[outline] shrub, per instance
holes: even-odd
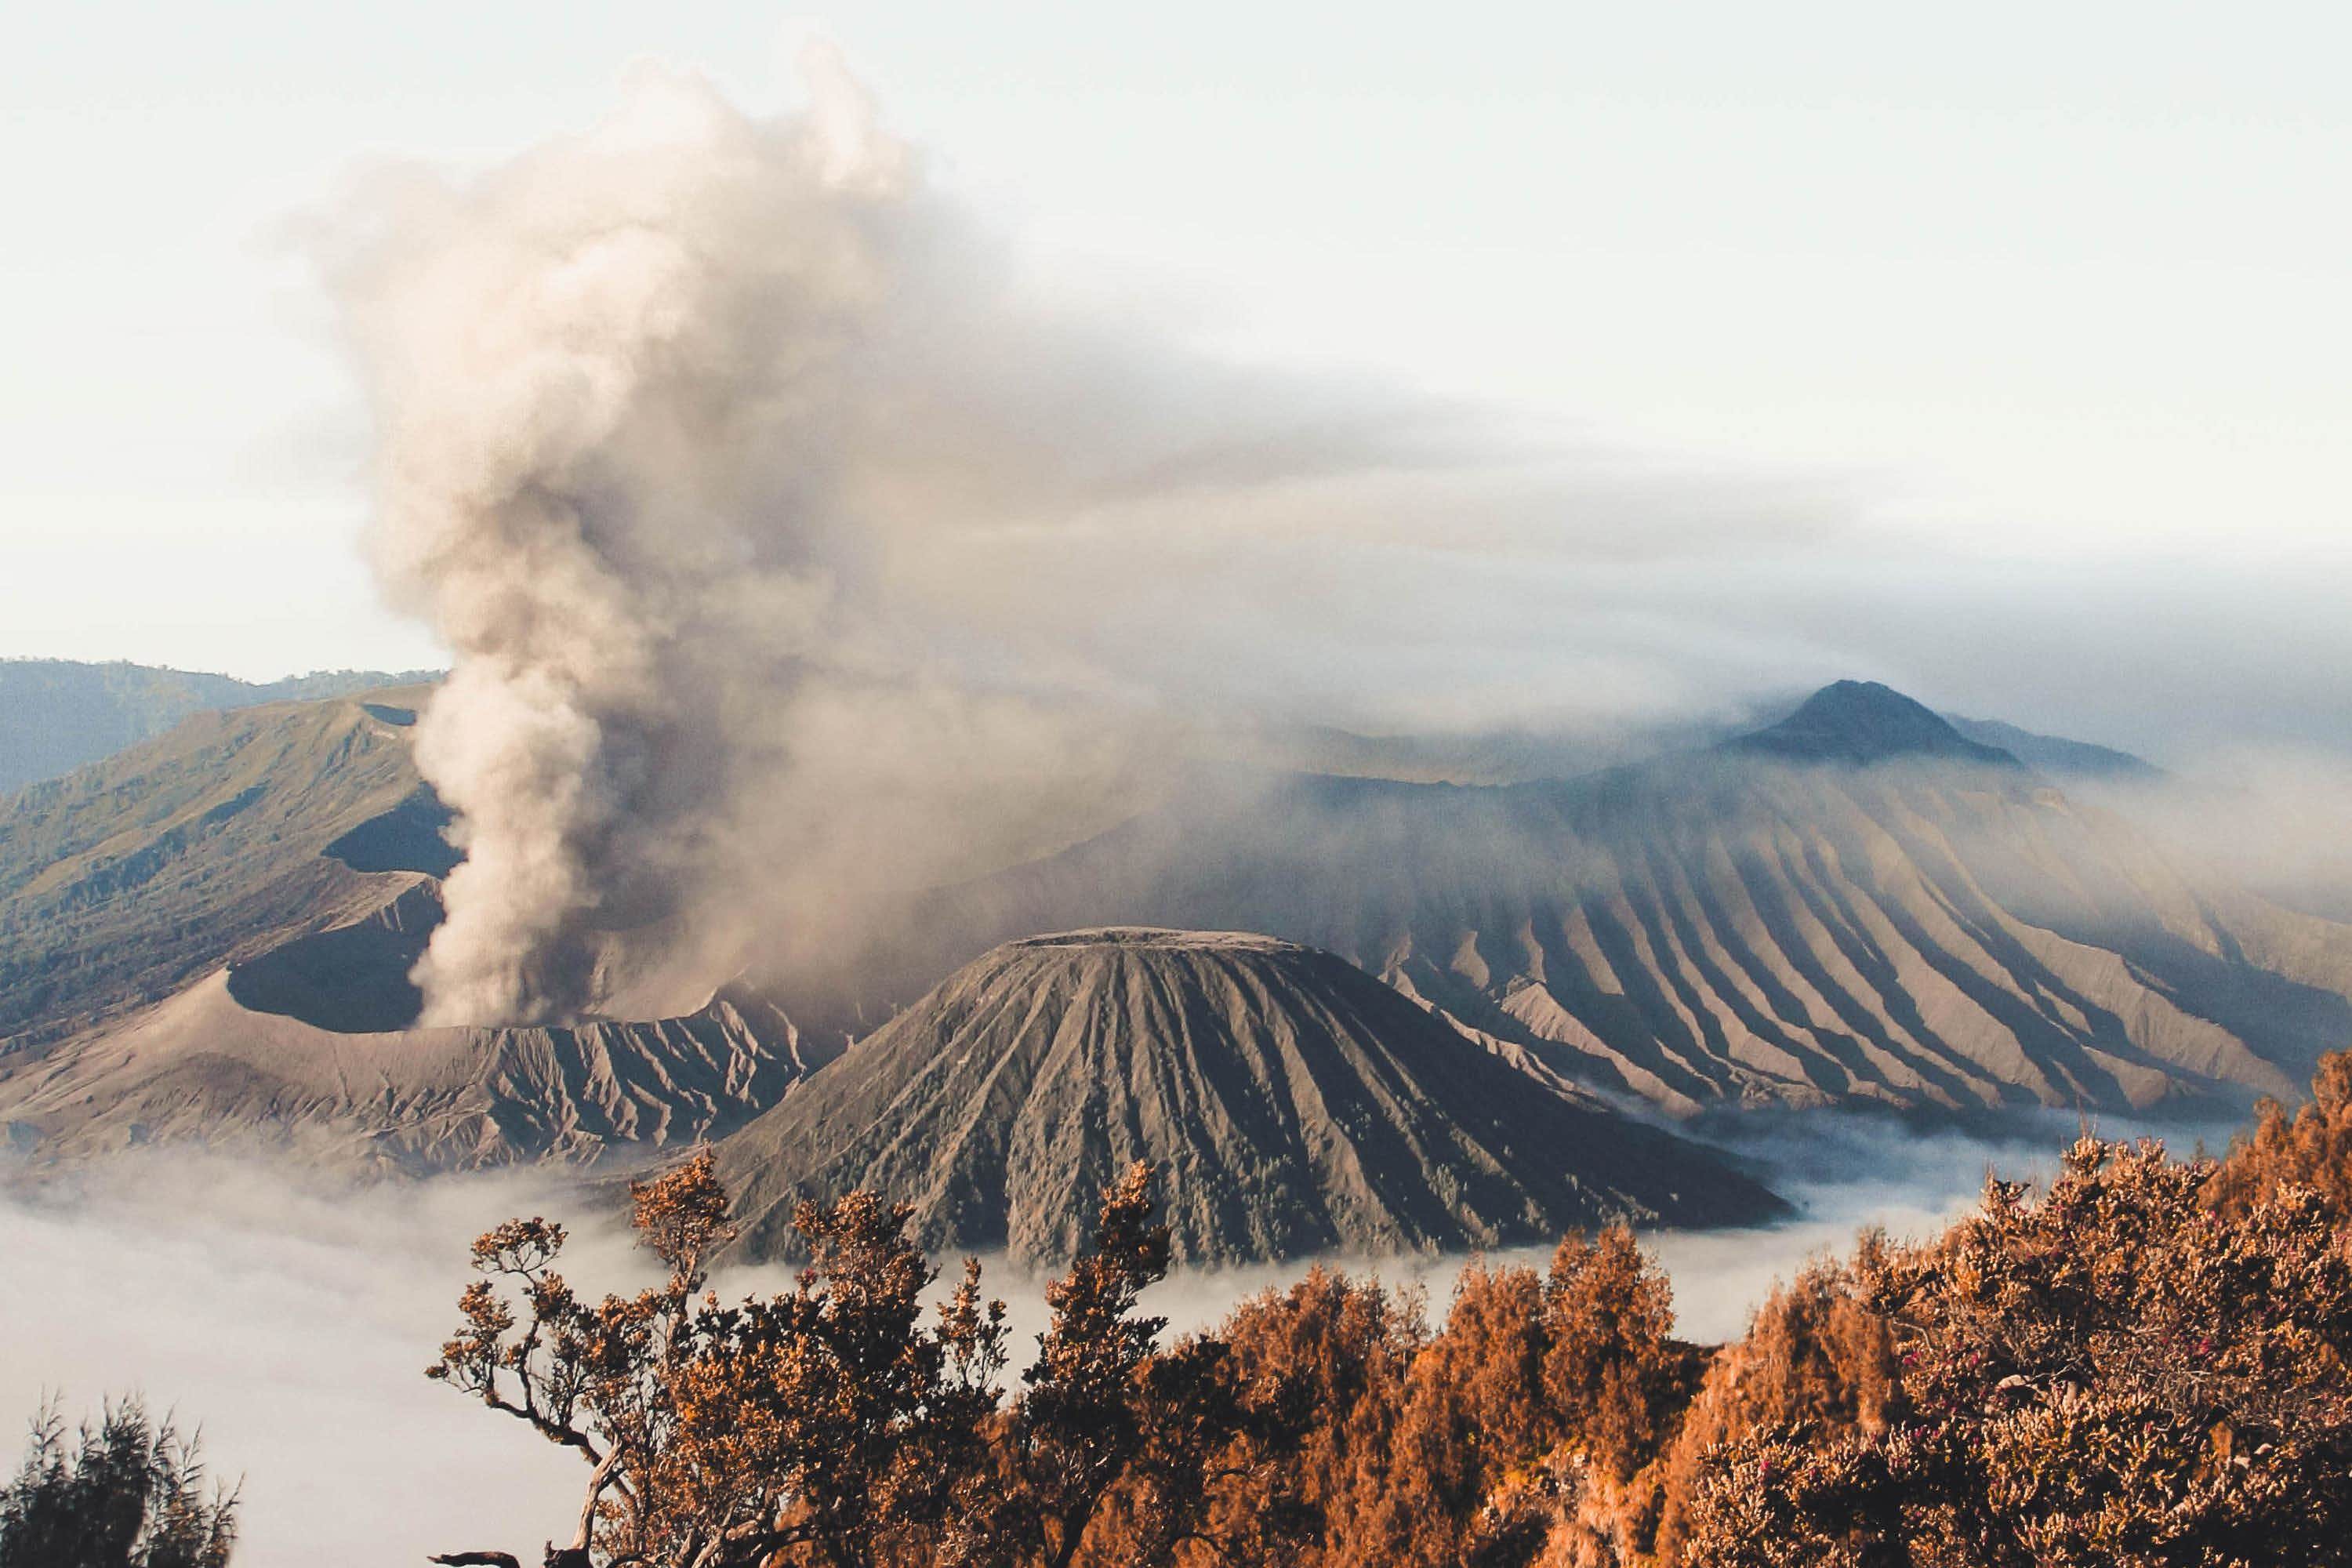
[[[209,1485],[195,1437],[183,1437],[169,1418],[152,1424],[136,1396],[106,1407],[98,1424],[68,1431],[54,1402],[34,1416],[27,1453],[15,1479],[0,1490],[0,1568],[223,1568],[233,1551],[237,1499],[235,1492]]]

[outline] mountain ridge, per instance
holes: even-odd
[[[2294,912],[2176,860],[2124,816],[2073,797],[2007,754],[1973,745],[1916,703],[1895,708],[1866,693],[1865,712],[1893,708],[1908,729],[1857,759],[1850,733],[1799,747],[1727,744],[1567,781],[1482,787],[1297,777],[1223,797],[1182,799],[1051,858],[946,892],[909,919],[909,953],[877,957],[873,974],[934,973],[1024,931],[1127,922],[1255,930],[1333,951],[1475,1028],[1519,1045],[1567,1078],[1640,1097],[1679,1116],[1748,1105],[1864,1104],[1970,1115],[2006,1108],[2238,1110],[2260,1096],[2294,1097],[2320,1051],[2352,1039],[2352,927]]]
[[[1475,785],[1301,774],[1187,785],[1165,805],[1046,859],[910,899],[882,941],[822,973],[755,969],[756,990],[787,1008],[801,1073],[1002,941],[1108,924],[1252,931],[1341,955],[1551,1086],[1578,1085],[1685,1117],[1751,1107],[1857,1105],[1969,1115],[2037,1107],[2187,1110],[2298,1092],[2317,1051],[2352,1037],[2352,927],[2293,912],[2174,860],[2127,819],[2010,760],[1986,763],[1942,741],[1857,762],[1716,745],[1567,780]],[[404,1035],[420,1000],[406,975],[440,915],[436,879],[454,864],[446,810],[417,776],[409,750],[426,690],[405,689],[211,714],[0,805],[0,1106],[79,1059],[115,1061],[115,1070],[72,1069],[85,1095],[129,1093],[136,1066],[105,1054],[173,998],[220,975],[221,1071],[234,1074],[237,1040],[297,1026],[341,1037]],[[604,1026],[690,1016],[726,975],[635,973],[616,946]]]
[[[2004,721],[1945,713],[1940,716],[1968,740],[2008,752],[2028,766],[2063,781],[2091,781],[2114,784],[2155,784],[2170,777],[2165,770],[2135,754],[2111,747],[2035,732]]]
[[[260,684],[223,675],[117,661],[100,663],[16,658],[0,659],[0,799],[31,784],[53,778],[166,732],[173,724],[199,711],[230,710],[284,701],[331,699],[366,690],[418,684],[437,678],[438,671],[319,670]]]

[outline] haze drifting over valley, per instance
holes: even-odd
[[[454,653],[452,677],[423,718],[417,755],[468,853],[416,974],[429,1023],[561,1023],[613,994],[612,953],[656,990],[854,922],[874,895],[953,880],[1051,850],[1150,803],[1204,730],[1284,721],[1457,731],[1497,724],[1586,734],[1732,710],[1839,643],[1803,644],[1829,616],[1968,631],[1971,651],[1942,650],[1948,689],[1982,689],[1981,621],[1912,603],[1927,580],[1966,583],[1918,554],[1897,565],[1865,534],[1850,478],[1732,463],[1663,465],[1558,425],[1367,382],[1241,367],[1071,306],[1018,270],[828,47],[806,53],[806,109],[757,118],[696,74],[645,69],[605,121],[477,174],[377,174],[313,237],[370,388],[380,443],[373,553],[395,604],[425,618]],[[2068,635],[2108,658],[2122,632],[2086,605]],[[2010,689],[2065,681],[2046,660]],[[2137,684],[2194,680],[2158,663]],[[1734,583],[1713,561],[1749,555]]]

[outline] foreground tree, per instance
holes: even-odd
[[[812,1257],[793,1292],[728,1306],[705,1290],[709,1258],[735,1234],[708,1151],[671,1173],[632,1187],[637,1237],[669,1270],[664,1285],[589,1307],[551,1268],[566,1236],[544,1219],[510,1221],[476,1241],[474,1265],[483,1276],[460,1299],[463,1324],[428,1373],[580,1454],[592,1469],[572,1540],[547,1551],[551,1568],[583,1568],[594,1559],[688,1568],[746,1568],[794,1560],[860,1568],[885,1561],[893,1545],[936,1527],[952,1503],[955,1479],[974,1467],[1003,1362],[1003,1304],[980,1302],[976,1265],[928,1331],[921,1327],[922,1294],[935,1276],[905,1232],[911,1211],[856,1193],[831,1205],[802,1204],[794,1222]],[[478,1552],[440,1556],[438,1563],[510,1563],[507,1554]]]
[[[1211,1508],[1229,1519],[1262,1521],[1256,1554],[1234,1560],[1306,1564],[1378,1563],[1386,1568],[1504,1568],[1530,1563],[1573,1534],[1617,1539],[1619,1517],[1654,1514],[1642,1478],[1688,1399],[1705,1352],[1671,1339],[1671,1299],[1664,1274],[1622,1226],[1570,1237],[1556,1250],[1548,1271],[1474,1264],[1462,1273],[1442,1330],[1430,1332],[1417,1294],[1398,1296],[1318,1270],[1292,1289],[1246,1302],[1219,1331],[1246,1374],[1267,1379],[1275,1398],[1297,1402],[1298,1429]]]
[[[921,1302],[935,1275],[906,1232],[912,1211],[860,1192],[795,1213],[811,1260],[792,1293],[725,1305],[706,1289],[708,1261],[735,1233],[708,1152],[634,1190],[637,1237],[669,1269],[663,1286],[588,1306],[553,1269],[565,1233],[543,1218],[508,1222],[475,1243],[476,1282],[461,1296],[462,1324],[428,1373],[580,1454],[591,1471],[572,1540],[547,1549],[550,1568],[584,1568],[597,1561],[665,1568],[874,1568],[902,1563],[1066,1566],[1078,1561],[1115,1491],[1128,1562],[1161,1561],[1201,1533],[1206,1498],[1259,1413],[1244,1398],[1221,1343],[1202,1339],[1160,1352],[1160,1320],[1139,1315],[1139,1297],[1168,1267],[1169,1234],[1152,1220],[1148,1170],[1138,1164],[1105,1191],[1095,1246],[1046,1290],[1052,1319],[1015,1405],[1001,1409],[1008,1358],[1003,1303],[983,1300],[976,1260],[926,1328]],[[474,1551],[436,1557],[442,1563],[514,1564],[510,1553]]]
[[[1631,1542],[1664,1564],[1687,1562],[1690,1513],[1698,1489],[1725,1447],[1759,1430],[1800,1426],[1820,1442],[1882,1433],[1906,1412],[1892,1326],[1869,1304],[1857,1267],[1842,1261],[1816,1260],[1774,1291],[1756,1312],[1746,1335],[1716,1352],[1668,1448],[1647,1476],[1659,1513],[1655,1530]],[[1864,1256],[1878,1245],[1874,1237],[1864,1241]]]
[[[1218,1511],[1215,1503],[1227,1490],[1284,1458],[1299,1426],[1297,1400],[1287,1381],[1244,1374],[1222,1339],[1192,1335],[1167,1351],[1156,1347],[1166,1320],[1140,1315],[1139,1299],[1169,1268],[1170,1237],[1166,1225],[1153,1222],[1149,1166],[1138,1162],[1103,1190],[1093,1247],[1045,1290],[1050,1322],[1002,1433],[1006,1497],[969,1561],[1060,1568],[1083,1562],[1147,1568],[1202,1550],[1219,1561],[1262,1561],[1268,1521]]]
[[[136,1397],[107,1406],[98,1425],[68,1431],[54,1403],[34,1417],[27,1454],[15,1479],[0,1489],[0,1568],[221,1568],[229,1562],[236,1537],[236,1494],[208,1483],[195,1437],[182,1437],[170,1419],[152,1425]]]
[[[1932,1568],[2084,1568],[2115,1564],[2340,1563],[2352,1561],[2352,1242],[2311,1189],[2284,1185],[2226,1215],[2200,1201],[2210,1169],[2168,1161],[2159,1146],[2084,1142],[2068,1152],[2060,1176],[2037,1202],[2019,1184],[1992,1181],[1980,1211],[1927,1246],[1867,1247],[1860,1263],[1869,1303],[1895,1335],[1909,1415],[1879,1430],[1828,1438],[1809,1422],[1766,1427],[1731,1442],[1697,1490],[1687,1560],[1727,1566],[1921,1564]]]
[[[1616,1563],[1646,1543],[1657,1515],[1656,1489],[1647,1474],[1662,1446],[1672,1435],[1705,1363],[1705,1352],[1673,1339],[1672,1291],[1664,1272],[1626,1227],[1615,1225],[1591,1237],[1574,1233],[1561,1242],[1541,1280],[1526,1272],[1523,1310],[1500,1357],[1511,1398],[1489,1407],[1468,1433],[1470,1452],[1486,1456],[1482,1470],[1453,1502],[1460,1561],[1475,1568],[1524,1568],[1531,1563]],[[1489,1362],[1472,1382],[1494,1387],[1495,1355],[1473,1340],[1459,1347],[1461,1301],[1425,1362]]]
[[[1250,1390],[1256,1409],[1276,1414],[1280,1424],[1271,1435],[1262,1426],[1241,1436],[1215,1467],[1199,1545],[1188,1554],[1200,1562],[1280,1563],[1307,1568],[1345,1562],[1381,1560],[1364,1549],[1379,1529],[1379,1500],[1395,1489],[1389,1459],[1408,1368],[1430,1338],[1419,1292],[1391,1293],[1373,1280],[1358,1281],[1318,1266],[1287,1290],[1269,1291],[1239,1305],[1218,1330],[1238,1384]]]

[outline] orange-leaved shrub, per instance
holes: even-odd
[[[2314,1082],[2312,1099],[2291,1117],[2274,1100],[2260,1105],[2254,1129],[2233,1143],[2226,1158],[2218,1163],[2207,1195],[2223,1212],[2242,1215],[2253,1202],[2283,1186],[2299,1186],[2314,1191],[2339,1220],[2352,1219],[2352,1053],[2336,1053],[2323,1058]]]
[[[898,1207],[858,1193],[797,1215],[814,1261],[793,1292],[726,1307],[704,1290],[707,1260],[732,1230],[707,1158],[637,1188],[639,1234],[670,1270],[666,1287],[588,1306],[552,1270],[562,1227],[520,1220],[482,1237],[460,1327],[433,1373],[582,1454],[592,1477],[577,1531],[550,1563],[688,1568],[890,1565],[1361,1568],[2138,1568],[2352,1563],[2352,1058],[2328,1058],[2301,1113],[2273,1107],[2223,1160],[2173,1160],[2156,1143],[2077,1142],[2045,1193],[1993,1179],[1978,1210],[1923,1242],[1865,1235],[1849,1258],[1817,1261],[1772,1293],[1738,1340],[1710,1350],[1675,1339],[1667,1278],[1623,1227],[1565,1238],[1544,1270],[1473,1262],[1434,1324],[1420,1295],[1324,1269],[1242,1302],[1215,1328],[1167,1343],[1139,1299],[1169,1265],[1140,1166],[1105,1190],[1094,1246],[1051,1289],[1037,1360],[1009,1391],[1003,1307],[982,1298],[977,1264],[928,1321],[919,1304],[932,1278]]]
[[[2210,1171],[2168,1159],[2160,1147],[2084,1142],[2072,1149],[2046,1195],[1993,1181],[1980,1210],[1925,1246],[1868,1247],[1861,1262],[1868,1305],[1895,1334],[1906,1416],[1878,1430],[1832,1434],[1803,1419],[1761,1426],[1727,1443],[1698,1481],[1685,1557],[1727,1568],[1896,1563],[1970,1568],[2129,1564],[2328,1563],[2352,1559],[2352,1251],[2344,1227],[2312,1190],[2286,1185],[2229,1214],[2201,1201]]]

